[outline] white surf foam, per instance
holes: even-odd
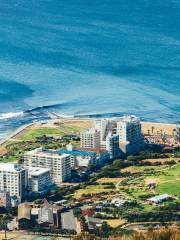
[[[12,112],[4,113],[0,113],[0,120],[7,119],[15,118],[20,117],[22,117],[24,113],[22,111],[20,112]]]

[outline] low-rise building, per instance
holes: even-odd
[[[171,198],[168,194],[164,194],[156,196],[155,196],[147,199],[147,202],[154,204],[158,204],[163,202],[166,201]]]
[[[47,200],[46,199],[42,205],[41,205],[39,210],[38,213],[38,224],[43,225],[48,227],[50,226],[54,226],[54,221],[53,210],[53,206],[49,204]]]
[[[116,197],[112,199],[110,203],[116,206],[116,207],[120,207],[124,205],[124,203],[125,203],[128,201],[123,199]]]
[[[98,227],[101,227],[102,226],[102,222],[103,222],[101,219],[92,217],[85,216],[86,223],[89,231],[92,231]]]
[[[59,150],[60,154],[66,154],[70,155],[71,162],[71,166],[72,168],[87,167],[91,164],[100,165],[109,160],[109,153],[108,155],[107,151],[90,149],[84,150],[86,149],[82,149],[74,148],[76,149],[70,148],[66,149],[68,150],[64,149]]]
[[[70,211],[62,213],[61,214],[61,228],[64,229],[68,230],[72,230],[76,231],[77,229],[77,220],[74,215],[73,212],[73,210],[70,210]]]
[[[33,210],[37,210],[37,223],[42,226],[45,227],[56,227],[56,228],[60,227],[60,213],[62,209],[62,207],[60,207],[50,204],[45,198],[40,206],[40,208],[33,209]]]
[[[25,202],[26,203],[19,204],[18,207],[18,217],[19,229],[29,229],[31,226],[31,205],[29,203]]]

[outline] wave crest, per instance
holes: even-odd
[[[1,113],[0,116],[0,120],[9,119],[13,118],[22,117],[24,113],[23,111],[19,112],[15,112]]]

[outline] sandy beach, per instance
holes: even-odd
[[[160,123],[154,122],[142,122],[142,133],[146,135],[149,133],[149,135],[163,134],[172,135],[173,137],[174,133],[175,128],[176,130],[177,125],[175,124]]]

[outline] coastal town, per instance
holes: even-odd
[[[3,239],[9,239],[7,234],[15,236],[21,233],[26,234],[62,237],[72,239],[84,233],[92,234],[106,238],[120,233],[125,230],[129,231],[142,230],[147,231],[150,227],[163,228],[170,225],[177,227],[180,221],[180,178],[180,125],[141,122],[138,117],[131,115],[119,117],[88,119],[65,119],[61,118],[33,123],[12,134],[10,138],[2,142],[0,148],[0,227]]]

